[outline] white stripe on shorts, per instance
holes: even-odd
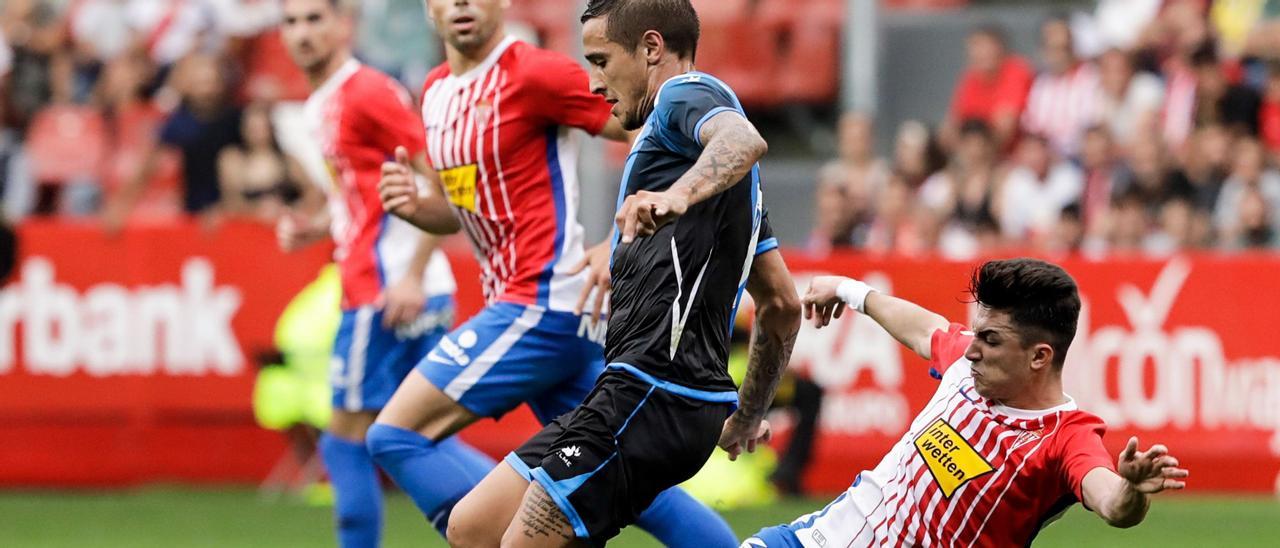
[[[344,401],[345,410],[354,412],[361,410],[362,402],[362,384],[364,375],[372,320],[374,312],[373,307],[360,307],[356,313],[355,324],[347,361],[347,370],[345,376],[346,391]]]
[[[493,367],[522,336],[540,322],[544,309],[537,306],[527,306],[524,311],[482,354],[472,361],[468,366],[445,387],[444,393],[456,401],[461,399],[466,392]]]

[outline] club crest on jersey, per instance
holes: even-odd
[[[941,418],[934,421],[914,440],[914,444],[944,496],[949,499],[960,486],[973,479],[992,472],[994,468],[949,424]]]
[[[1038,440],[1042,437],[1043,429],[1041,429],[1022,431],[1016,438],[1014,442],[1011,446],[1010,451],[1016,450],[1020,447]]]
[[[481,99],[474,104],[473,109],[476,121],[478,127],[483,128],[488,126],[493,110],[491,102],[487,99]]]

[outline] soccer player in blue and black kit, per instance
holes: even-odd
[[[454,509],[449,529],[483,523],[500,532],[503,546],[556,546],[603,543],[635,520],[660,492],[695,475],[718,444],[733,456],[768,437],[768,424],[762,420],[798,331],[798,317],[758,326],[743,387],[737,390],[726,369],[733,315],[748,280],[764,223],[758,161],[768,149],[729,87],[710,75],[692,70],[699,29],[697,15],[688,0],[590,0],[582,18],[584,47],[590,70],[592,91],[605,97],[626,130],[641,130],[624,169],[610,273],[613,291],[605,353],[609,364],[582,405],[553,421],[500,464]]]

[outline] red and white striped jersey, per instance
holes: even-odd
[[[500,301],[541,306],[560,311],[572,311],[586,275],[566,274],[584,255],[583,229],[577,219],[579,192],[576,169],[578,149],[572,127],[598,135],[610,117],[611,107],[600,97],[590,93],[587,73],[568,57],[507,37],[478,65],[465,73],[453,75],[445,63],[430,72],[424,85],[423,112],[429,161],[440,175],[443,186],[482,267],[482,284],[486,302]]]
[[[391,78],[354,60],[348,61],[311,94],[304,108],[308,122],[314,125],[332,181],[326,190],[331,218],[331,232],[336,244],[335,257],[342,280],[344,311],[374,303],[387,285],[395,283],[406,274],[422,233],[407,222],[383,211],[377,189],[383,162],[393,158],[396,146],[404,146],[413,154],[421,153],[424,146],[420,120],[415,112],[408,92]],[[436,251],[428,264],[422,287],[428,296],[451,294],[456,288],[448,262],[441,251]]]
[[[1100,121],[1096,97],[1099,92],[1100,80],[1096,67],[1089,63],[1081,63],[1064,74],[1040,73],[1033,82],[1022,119],[1022,126],[1025,131],[1045,136],[1050,142],[1056,152],[1067,157],[1078,155],[1085,131],[1092,125]]]
[[[913,421],[909,429],[874,470],[861,472],[851,487],[823,510],[800,518],[789,526],[805,547],[926,546],[1027,546],[1043,526],[1081,499],[1081,482],[1087,473],[1097,467],[1115,468],[1100,439],[1106,427],[1099,417],[1078,410],[1073,400],[1053,408],[1033,411],[1014,409],[985,400],[975,391],[970,362],[962,356],[973,335],[956,323],[946,331],[936,331],[932,339],[930,373],[941,381],[937,392]]]

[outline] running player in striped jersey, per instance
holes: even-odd
[[[628,135],[610,115],[610,105],[590,91],[586,72],[569,57],[538,48],[506,35],[502,27],[507,0],[428,0],[429,15],[446,44],[446,61],[429,73],[424,86],[422,111],[427,143],[421,155],[399,150],[396,161],[383,164],[383,207],[430,233],[465,232],[481,266],[486,307],[443,339],[404,381],[367,436],[369,451],[440,531],[457,543],[458,533],[447,525],[454,504],[478,482],[437,449],[461,429],[481,418],[499,417],[525,402],[544,423],[572,409],[587,395],[604,367],[602,345],[604,328],[574,311],[585,289],[589,289],[582,227],[578,222],[577,129],[621,141]],[[669,545],[734,546],[738,541],[721,518],[680,489],[670,489],[642,514],[639,525]],[[428,177],[430,184],[421,195],[413,182],[413,170]]]
[[[743,543],[743,547],[918,546],[1027,546],[1047,523],[1078,501],[1115,527],[1130,527],[1144,520],[1152,493],[1183,488],[1187,473],[1161,444],[1139,452],[1137,438],[1131,438],[1114,463],[1101,445],[1105,425],[1098,417],[1078,409],[1074,400],[1062,391],[1061,373],[1068,347],[1074,336],[1081,303],[1074,280],[1061,268],[1039,260],[1015,259],[987,262],[974,271],[969,290],[979,309],[971,331],[915,304],[874,291],[860,281],[836,277],[816,277],[804,298],[805,313],[821,328],[848,306],[868,315],[904,344],[929,361],[931,375],[940,381],[938,390],[904,435],[874,470],[861,472],[849,489],[823,509],[786,525],[765,529]]]
[[[380,539],[382,498],[379,476],[364,444],[366,430],[422,354],[434,347],[452,323],[454,281],[447,260],[436,248],[435,238],[382,211],[378,190],[381,165],[398,146],[421,152],[425,145],[420,121],[408,92],[391,78],[354,60],[344,42],[346,21],[335,0],[286,0],[283,4],[282,36],[292,56],[314,87],[305,108],[331,174],[328,216],[297,214],[286,217],[278,227],[282,245],[289,249],[328,232],[336,243],[335,259],[341,276],[343,313],[332,357],[333,415],[319,447],[336,494],[335,518],[341,547],[375,547]],[[448,448],[459,462],[468,463],[470,473],[482,476],[491,464],[476,451],[455,444]]]

